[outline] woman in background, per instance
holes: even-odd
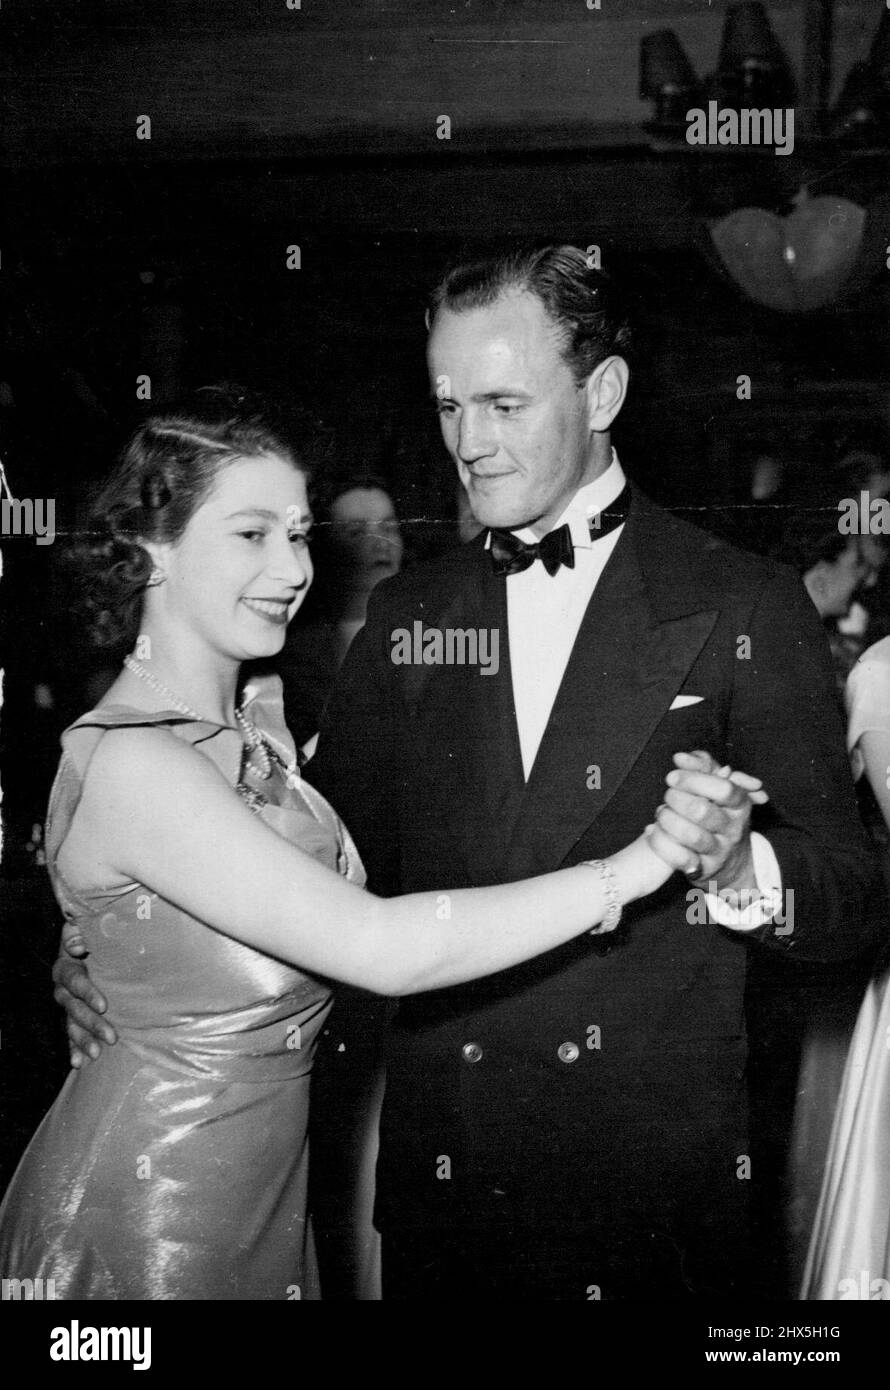
[[[763,1077],[758,1131],[768,1136],[771,1159],[779,1182],[765,1220],[771,1235],[777,1219],[786,1223],[787,1267],[782,1273],[782,1296],[792,1296],[799,1287],[830,1139],[831,1126],[851,1038],[870,967],[870,962],[843,962],[829,969],[818,963],[794,963],[801,968],[791,970],[790,962],[753,959],[748,985],[750,1007],[764,1027],[764,1043],[758,1046],[758,1064]],[[855,595],[870,573],[858,536],[839,533],[836,513],[818,506],[795,510],[773,555],[797,570],[823,622],[833,657],[839,705],[843,700],[848,673],[856,657],[837,627],[849,612]]]
[[[804,1275],[802,1298],[811,1300],[890,1299],[890,972],[886,970],[867,986],[847,1058]],[[865,776],[885,825],[883,867],[890,883],[890,663],[890,638],[884,638],[865,652],[851,673],[847,687],[848,741],[857,780]]]
[[[843,535],[838,530],[837,513],[826,515],[817,510],[814,514],[800,513],[788,524],[782,540],[773,552],[772,557],[790,565],[797,570],[824,624],[834,660],[840,699],[849,672],[861,649],[852,651],[837,626],[849,614],[857,591],[871,576],[872,568],[858,535]]]
[[[365,622],[369,597],[376,585],[401,570],[403,558],[403,542],[398,519],[386,482],[376,474],[361,471],[339,475],[321,495],[314,533],[314,556],[317,568],[314,590],[306,611],[289,630],[278,666],[284,679],[286,716],[289,727],[299,745],[308,745],[307,756],[311,755],[325,702],[352,641]]]
[[[313,1112],[311,1140],[316,1158],[310,1192],[324,1297],[373,1300],[380,1298],[380,1237],[373,1224],[376,1161],[379,1144],[379,1118],[384,1086],[383,1043],[395,1005],[376,995],[342,986],[323,1034],[313,1074]],[[317,569],[309,602],[289,629],[278,665],[283,678],[286,723],[308,758],[314,750],[322,711],[350,645],[365,622],[370,595],[380,582],[401,570],[404,554],[402,534],[387,482],[378,474],[360,469],[339,469],[320,491],[312,554]]]

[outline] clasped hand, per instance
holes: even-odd
[[[666,778],[668,786],[663,804],[657,810],[654,824],[647,828],[647,841],[654,852],[670,866],[686,874],[697,887],[710,891],[756,889],[750,839],[750,822],[753,805],[769,801],[760,779],[718,764],[706,751],[698,750],[692,753],[679,753],[674,756],[675,767]]]

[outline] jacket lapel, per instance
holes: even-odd
[[[484,809],[484,823],[469,856],[473,882],[491,884],[498,865],[503,861],[517,817],[521,809],[526,788],[517,726],[509,651],[506,588],[506,578],[494,574],[489,556],[485,551],[484,576],[479,594],[480,605],[490,618],[487,626],[495,628],[499,635],[499,661],[497,674],[489,676],[471,675],[468,708],[473,725],[479,732],[475,768],[467,770],[467,783]]]
[[[507,635],[506,587],[504,578],[495,575],[481,535],[467,555],[467,567],[461,582],[435,614],[425,614],[427,627],[496,631],[498,635],[497,671],[483,675],[478,665],[415,669],[412,673],[429,686],[417,691],[415,703],[424,721],[422,745],[431,754],[432,764],[426,769],[438,785],[437,804],[454,808],[454,823],[443,828],[464,864],[468,883],[492,883],[498,865],[502,862],[525,789],[513,694]]]
[[[587,608],[514,826],[501,876],[506,880],[551,869],[563,862],[577,841],[602,813],[631,771],[711,632],[718,616],[716,610],[703,610],[691,585],[686,586],[676,556],[659,547],[659,511],[637,492],[627,524]]]

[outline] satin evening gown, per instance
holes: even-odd
[[[848,1053],[800,1295],[805,1300],[890,1300],[890,971],[885,970],[867,988]],[[847,685],[848,741],[857,778],[865,771],[858,740],[868,731],[890,732],[890,638],[885,638],[866,651],[852,671]]]
[[[47,862],[61,910],[86,940],[91,978],[105,995],[120,1041],[71,1074],[26,1151],[0,1210],[0,1277],[52,1280],[56,1299],[294,1300],[319,1297],[313,1247],[306,1214],[309,1086],[316,1041],[332,1004],[329,986],[207,926],[137,883],[110,891],[101,885],[73,892],[60,875],[56,860],[75,812],[90,759],[100,739],[121,726],[163,725],[211,758],[235,789],[242,775],[243,744],[239,732],[168,711],[150,714],[118,705],[89,712],[66,731],[47,824]],[[283,724],[280,679],[267,676],[248,689],[250,716],[283,755],[266,783],[251,775],[251,793],[241,793],[274,831],[355,883],[364,884],[364,872],[354,844],[326,801],[298,777],[294,746]]]

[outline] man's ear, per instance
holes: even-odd
[[[589,429],[594,432],[607,432],[623,405],[627,392],[629,380],[629,369],[626,361],[621,356],[610,356],[600,362],[587,379],[586,389]]]

